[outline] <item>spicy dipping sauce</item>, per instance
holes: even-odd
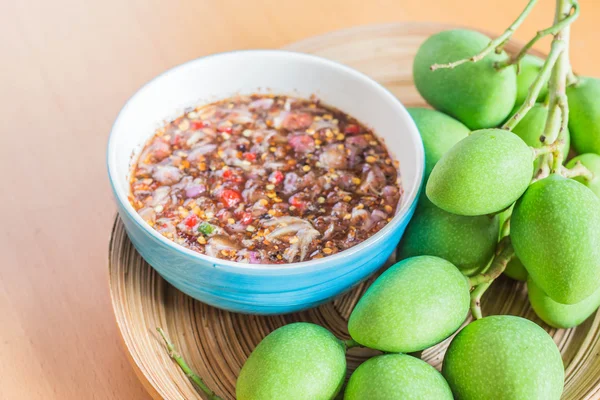
[[[321,104],[315,97],[309,100],[285,96],[252,95],[239,96],[196,108],[164,126],[148,141],[132,170],[130,202],[144,220],[162,235],[176,243],[203,254],[233,261],[253,263],[287,263],[310,260],[334,254],[356,245],[378,232],[394,215],[402,193],[398,178],[398,164],[392,161],[386,147],[372,132],[350,116]]]

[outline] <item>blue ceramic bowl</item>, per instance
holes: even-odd
[[[388,91],[370,78],[350,68],[315,56],[283,51],[257,50],[217,54],[188,62],[165,72],[142,87],[125,105],[116,119],[109,139],[107,159],[109,176],[120,216],[131,240],[140,254],[165,279],[180,290],[205,303],[230,311],[259,314],[282,314],[313,307],[346,291],[381,267],[396,247],[414,211],[424,171],[424,150],[418,131],[402,104]],[[266,91],[305,97],[315,94],[324,102],[346,112],[373,129],[384,140],[394,159],[400,160],[400,174],[404,191],[395,216],[381,231],[362,243],[335,255],[311,261],[280,265],[246,264],[217,259],[189,250],[166,239],[145,223],[128,201],[130,168],[143,145],[164,122],[181,114],[185,108],[229,97],[238,93],[247,94]]]

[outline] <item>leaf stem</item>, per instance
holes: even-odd
[[[521,50],[516,56],[504,62],[498,63],[497,67],[502,68],[519,63],[521,60],[534,45],[539,40],[548,35],[554,35],[564,28],[569,26],[572,22],[576,20],[579,15],[579,6],[577,2],[573,2],[573,4],[569,4],[569,7],[567,17],[556,22],[551,26],[536,33],[535,37],[530,40]]]
[[[177,353],[173,344],[169,341],[164,332],[160,327],[156,327],[157,330],[162,337],[165,343],[170,356],[179,366],[186,376],[206,394],[209,400],[222,400],[222,398],[216,395],[192,369],[188,366],[184,359]]]
[[[518,17],[502,35],[493,40],[479,53],[473,56],[453,62],[445,64],[434,64],[429,68],[433,71],[440,69],[451,69],[468,62],[477,62],[484,58],[494,50],[501,50],[509,39],[510,39],[515,31],[525,19],[537,2],[537,0],[530,0],[525,8]]]

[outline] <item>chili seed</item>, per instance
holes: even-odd
[[[268,201],[265,199],[260,199],[259,201],[260,205],[264,206],[268,205]]]
[[[346,137],[342,134],[338,134],[336,137],[337,140],[339,141],[343,141],[345,138]]]
[[[154,211],[158,213],[162,212],[164,209],[165,208],[161,205],[158,205],[154,207]]]
[[[334,251],[330,248],[327,248],[327,247],[323,249],[323,253],[328,254],[330,254]]]
[[[365,160],[369,163],[374,163],[376,161],[376,157],[370,155],[368,156],[367,156]]]
[[[310,171],[311,167],[308,165],[304,165],[302,168],[304,172],[306,172]]]
[[[343,197],[343,201],[346,202],[350,202],[352,199],[352,197],[348,195],[347,195]]]
[[[266,189],[269,190],[274,190],[275,186],[272,184],[268,184],[267,186],[266,184]]]
[[[204,236],[200,236],[197,238],[197,242],[200,244],[204,244],[203,245],[207,243],[207,242]]]
[[[251,232],[255,232],[256,230],[256,228],[254,226],[250,225],[246,227],[246,231]]]
[[[323,204],[325,202],[325,198],[324,197],[320,197],[317,199],[318,203]]]
[[[391,213],[393,210],[393,208],[389,205],[385,205],[384,209],[387,213]]]
[[[353,177],[352,179],[352,183],[356,185],[359,185],[361,183],[361,179],[357,177]]]
[[[231,218],[228,218],[227,220],[228,224],[229,224],[231,225],[235,223],[235,219]]]

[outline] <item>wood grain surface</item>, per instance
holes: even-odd
[[[57,0],[0,1],[0,114],[2,118],[0,166],[3,173],[0,208],[1,215],[0,310],[2,325],[0,332],[0,399],[145,399],[149,397],[130,366],[118,334],[110,304],[106,271],[107,243],[115,209],[106,178],[105,146],[112,121],[128,97],[142,84],[165,69],[195,57],[230,49],[278,47],[317,34],[357,25],[403,21],[436,21],[474,27],[492,32],[501,32],[525,4],[525,0],[372,0],[266,0],[254,1],[232,0],[115,0],[93,1]],[[581,0],[582,16],[573,29],[572,53],[576,71],[600,76],[598,47],[600,4],[593,0]],[[553,0],[542,0],[516,37],[524,41],[552,21]]]

